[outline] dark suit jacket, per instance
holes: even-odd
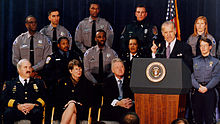
[[[115,76],[112,76],[104,80],[104,86],[103,91],[104,95],[103,112],[102,112],[105,117],[102,118],[109,120],[114,120],[119,121],[120,119],[126,112],[134,110],[133,109],[133,107],[129,110],[118,106],[114,107],[111,104],[114,99],[118,99],[119,93],[119,91],[116,79],[115,80]],[[134,96],[129,86],[129,80],[125,78],[124,77],[123,86],[123,98],[129,98],[133,100],[134,98]]]
[[[192,73],[192,64],[193,66],[192,58],[193,54],[192,56],[192,51],[191,46],[181,41],[176,40],[176,42],[172,51],[170,55],[170,58],[182,58],[184,63],[188,66]],[[167,42],[163,41],[162,40],[161,45],[158,49],[158,52],[156,54],[156,58],[166,58],[166,43]]]

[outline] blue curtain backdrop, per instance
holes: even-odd
[[[13,42],[17,36],[26,31],[24,24],[25,17],[31,14],[37,17],[38,23],[38,31],[44,26],[49,24],[47,15],[47,11],[51,8],[57,8],[61,10],[61,18],[60,23],[66,27],[71,33],[73,38],[76,27],[81,20],[89,15],[88,6],[89,6],[88,1],[90,0],[0,0],[0,81],[8,80],[15,76],[16,68],[12,66],[11,60],[12,50],[11,52]],[[124,26],[130,22],[135,19],[134,14],[135,4],[144,2],[148,7],[148,17],[153,23],[159,27],[165,19],[167,6],[167,0],[100,0],[101,6],[101,11],[100,16],[104,18],[110,22],[113,27],[115,34],[115,38],[114,42],[113,47],[116,51],[118,49],[117,44],[119,42],[119,38]],[[193,31],[193,25],[194,21],[198,16],[203,15],[208,18],[209,26],[209,31],[218,41],[220,38],[220,25],[216,25],[220,23],[220,0],[178,0],[178,6],[182,40],[186,41],[189,36]]]

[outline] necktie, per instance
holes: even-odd
[[[34,63],[34,45],[33,36],[31,36],[30,45],[30,61],[33,67]]]
[[[199,35],[198,38],[196,46],[196,56],[202,55],[201,54],[200,47],[200,43],[201,35]]]
[[[168,45],[166,49],[166,58],[170,58],[170,43],[168,43]]]
[[[122,80],[118,80],[119,84],[119,95],[118,99],[121,100],[123,97],[123,91],[122,84]]]
[[[133,58],[136,56],[132,55],[132,57],[130,61],[133,61]]]
[[[25,81],[24,86],[25,87],[27,87],[27,79],[23,80]]]
[[[52,44],[52,49],[54,53],[57,49],[57,32],[55,26],[53,29],[53,36],[52,41],[53,39]]]
[[[93,20],[92,29],[92,38],[91,42],[92,40],[91,46],[95,46],[96,44],[95,38],[96,34],[96,22],[97,21]]]
[[[100,49],[99,58],[99,71],[100,81],[102,81],[103,77],[103,56],[102,49]]]

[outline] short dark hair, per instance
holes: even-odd
[[[68,65],[68,69],[71,70],[75,67],[73,66],[77,66],[82,68],[82,64],[79,60],[75,59],[74,59],[70,61]]]
[[[89,5],[89,9],[91,6],[91,4],[95,4],[99,5],[99,9],[100,7],[100,2],[97,0],[90,0]]]
[[[36,19],[37,18],[32,15],[28,15],[25,20],[25,23],[28,23],[28,18],[32,18],[31,17]]]
[[[147,6],[144,4],[137,4],[135,8],[135,12],[137,8],[140,7],[144,7],[147,13]]]
[[[185,124],[189,124],[189,123],[186,119],[180,118],[179,118],[175,120],[170,124],[180,124],[182,122]]]
[[[66,39],[68,42],[69,44],[69,39],[66,37],[60,37],[58,40],[58,44],[60,44],[61,40]]]
[[[128,112],[123,118],[120,124],[139,124],[139,120],[140,122],[138,115],[134,112]]]
[[[128,41],[128,46],[131,39],[135,39],[137,41],[138,47],[140,45],[140,41],[138,37],[134,36],[130,37]]]
[[[102,29],[100,29],[96,31],[96,33],[99,32],[103,32],[106,36],[106,32]]]
[[[53,12],[58,11],[58,12],[60,11],[56,8],[53,8],[48,11],[48,16]]]
[[[209,39],[205,37],[202,37],[199,42],[201,43],[203,41],[208,43],[210,47],[211,45],[212,47],[212,41]]]

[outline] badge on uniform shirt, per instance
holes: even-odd
[[[196,64],[195,63],[194,68],[197,69],[198,65]]]
[[[38,92],[38,86],[35,84],[33,84],[33,87],[36,92]]]
[[[144,32],[144,34],[147,34],[148,30],[149,29],[145,29]]]
[[[68,83],[64,83],[65,87],[67,84]]]
[[[12,90],[13,93],[17,92],[16,91],[16,86],[15,84]]]
[[[66,34],[63,32],[62,31],[60,35],[63,36]]]
[[[178,56],[182,56],[182,53],[178,54],[176,55]]]
[[[23,48],[27,47],[28,45],[27,44],[23,44],[22,47]]]
[[[213,63],[213,61],[210,61],[209,64],[210,67],[212,67]]]
[[[103,29],[104,29],[104,25],[100,25],[100,28]]]
[[[50,55],[48,58],[47,56],[46,63],[46,64],[50,64],[49,63],[51,59]]]
[[[38,43],[41,44],[42,44],[42,40],[39,40]]]
[[[107,58],[108,58],[112,55],[110,53],[107,53]]]

